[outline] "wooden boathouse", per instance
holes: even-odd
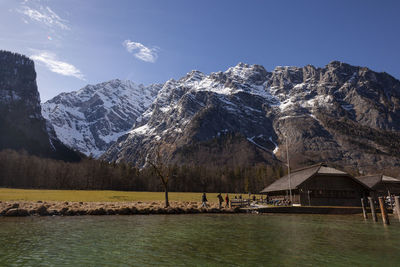
[[[269,199],[274,201],[288,201],[291,189],[293,205],[310,206],[361,206],[360,199],[369,195],[369,188],[357,179],[347,173],[322,164],[318,164],[304,168],[298,169],[291,172],[289,180],[289,175],[284,176],[265,188],[259,193],[267,194]]]
[[[373,175],[357,177],[357,179],[369,187],[371,191],[371,196],[375,198],[382,196],[400,195],[400,179],[380,174],[381,175]]]

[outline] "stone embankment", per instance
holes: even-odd
[[[164,206],[164,202],[159,201],[149,202],[70,202],[38,201],[34,202],[30,201],[8,201],[4,202],[0,202],[0,216],[66,216],[89,215],[128,215],[141,214],[145,215],[154,214],[184,214],[207,213],[236,213],[240,212],[240,208],[225,208],[219,209],[218,204],[216,203],[209,203],[208,208],[201,208],[201,203],[197,202],[170,202],[170,207],[166,208]]]

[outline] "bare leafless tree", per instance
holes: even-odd
[[[163,185],[165,193],[165,207],[169,207],[168,190],[168,181],[169,183],[171,173],[170,172],[170,168],[165,164],[161,158],[159,151],[157,151],[156,157],[154,160],[150,159],[148,159],[148,163],[152,166],[157,175],[160,179]]]

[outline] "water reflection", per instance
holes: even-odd
[[[28,218],[0,218],[0,265],[34,266],[38,265],[61,266],[71,265],[78,266],[104,266],[127,265],[140,266],[149,265],[172,266],[256,266],[263,265],[282,266],[337,265],[341,266],[356,265],[385,265],[396,266],[400,259],[400,224],[392,219],[390,226],[385,227],[381,224],[363,220],[362,216],[274,215],[210,215],[199,214],[193,215],[116,216],[100,216]]]

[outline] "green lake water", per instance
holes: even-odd
[[[381,222],[364,221],[361,215],[342,216],[324,215],[284,215],[268,214],[258,215],[246,214],[218,215],[198,214],[196,215],[161,215],[55,217],[0,218],[0,266],[180,266],[400,266],[400,223],[391,216],[391,226],[383,226]]]

